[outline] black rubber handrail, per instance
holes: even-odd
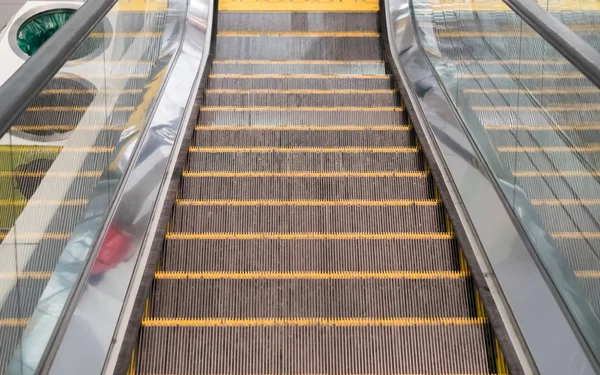
[[[549,43],[583,74],[600,89],[600,52],[591,46],[576,34],[568,27],[541,7],[536,3],[530,0],[502,0],[510,8],[533,29]]]
[[[8,131],[13,123],[25,110],[45,86],[62,67],[73,53],[83,42],[99,22],[103,20],[112,7],[116,4],[117,0],[88,0],[81,6],[65,24],[26,61],[0,88],[0,138]]]

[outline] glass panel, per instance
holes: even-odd
[[[595,0],[572,0],[567,2],[563,0],[537,0],[538,4],[549,12],[555,17],[560,20],[568,27],[592,46],[600,51],[600,3]]]
[[[117,4],[12,126],[10,132],[0,139],[0,374],[33,374],[43,354],[94,246],[108,210],[156,99],[181,35],[175,32],[184,20],[180,1],[178,11],[174,11],[164,2],[132,1]],[[111,245],[101,249],[91,271],[91,278],[100,279],[119,263],[128,260],[128,255],[120,251],[128,240],[127,227],[108,228],[107,237]]]
[[[413,5],[420,38],[431,62],[464,120],[467,128],[533,245],[534,249],[595,355],[600,356],[600,178],[600,91],[549,44],[503,4],[501,0],[478,1],[461,3],[444,3],[439,0],[416,0]]]

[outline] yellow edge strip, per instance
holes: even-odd
[[[367,131],[371,130],[378,131],[407,131],[412,130],[410,126],[381,125],[363,126],[226,126],[204,125],[198,125],[195,129],[199,131],[280,131]]]
[[[166,238],[172,240],[209,240],[213,239],[234,240],[245,240],[268,239],[274,240],[329,239],[333,240],[356,239],[390,240],[399,239],[453,239],[454,235],[450,233],[433,232],[431,233],[340,233],[314,233],[310,232],[304,233],[230,233],[191,233],[167,232]]]
[[[553,232],[555,233],[551,233],[551,236],[556,239],[600,239],[600,232]]]
[[[579,176],[600,176],[600,172],[592,171],[517,171],[512,174],[517,177],[558,177]]]
[[[114,94],[130,94],[141,93],[143,89],[133,89],[113,90],[109,89],[91,90],[86,89],[82,90],[64,89],[48,89],[42,91],[41,94],[44,95],[67,94],[95,94],[99,93]]]
[[[47,272],[41,271],[39,272],[30,272],[8,273],[0,273],[0,279],[49,279],[51,275],[51,272]]]
[[[574,104],[570,106],[546,106],[542,107],[524,106],[473,106],[472,109],[476,111],[519,111],[542,112],[547,112],[562,111],[566,112],[575,111],[600,111],[600,105],[594,104],[584,104],[580,103],[578,104]]]
[[[378,37],[381,35],[377,32],[346,31],[334,32],[322,32],[300,31],[258,31],[222,31],[217,33],[217,37],[259,37],[264,36],[287,37]]]
[[[272,64],[285,65],[344,65],[367,64],[383,64],[384,60],[216,60],[212,62],[212,64],[237,65],[268,65]]]
[[[289,273],[283,272],[249,272],[245,273],[213,272],[177,272],[159,271],[155,273],[155,279],[237,279],[241,280],[248,279],[323,279],[327,280],[336,279],[454,279],[463,278],[469,276],[462,272],[450,271],[414,272],[406,271],[384,272],[333,272],[329,273],[323,272],[293,272]]]
[[[80,177],[93,178],[100,177],[103,171],[87,171],[83,172],[61,171],[33,171],[29,172],[21,171],[0,171],[0,177],[27,177],[31,178],[48,177]]]
[[[112,74],[107,75],[95,74],[86,74],[86,78],[91,79],[106,79],[110,80],[115,79],[122,79],[143,78],[148,78],[150,74],[128,74],[124,75]],[[66,73],[57,73],[54,78],[70,79],[79,77],[72,74]]]
[[[499,147],[497,148],[499,152],[595,152],[600,151],[600,147],[564,147],[560,146],[554,147],[511,147],[507,146],[505,147]]]
[[[25,326],[29,323],[29,318],[9,318],[7,319],[0,319],[0,326],[18,327]]]
[[[94,126],[78,125],[80,126],[72,125],[13,125],[11,129],[23,131],[42,130],[51,130],[68,131],[77,129],[79,131],[121,131],[125,129],[125,126],[112,126],[114,125],[106,126]]]
[[[176,204],[180,206],[409,206],[413,205],[420,206],[435,206],[440,204],[440,200],[386,200],[382,201],[362,200],[342,200],[334,201],[312,200],[283,201],[273,200],[258,200],[246,201],[224,200],[204,200],[182,199],[177,199]]]
[[[566,60],[503,60],[468,60],[451,60],[450,62],[455,65],[464,64],[474,64],[489,65],[510,64],[533,65],[539,65],[542,63],[545,65],[570,65],[571,63]]]
[[[56,201],[32,200],[0,200],[0,206],[27,206],[25,205],[34,206],[79,206],[86,205],[89,201],[86,199],[76,199],[72,200]]]
[[[204,92],[208,94],[273,94],[284,95],[292,94],[296,95],[301,94],[319,94],[338,95],[361,94],[392,94],[397,91],[393,89],[355,90],[351,89],[341,90],[333,89],[335,90],[314,90],[308,89],[286,90],[262,89],[251,89],[247,90],[237,89],[209,89]]]
[[[479,74],[462,73],[458,73],[456,76],[459,78],[508,78],[531,79],[569,79],[584,78],[583,74],[579,73],[574,73],[546,74],[542,73],[536,74],[507,74],[501,73]]]
[[[92,112],[90,111],[99,112],[107,112],[105,111],[118,112],[132,111],[136,108],[132,106],[115,107],[111,108],[103,107],[88,107],[66,106],[59,106],[55,107],[46,106],[42,107],[29,107],[25,110],[35,112],[43,111],[56,112],[74,111],[81,112]]]
[[[463,90],[464,93],[475,94],[481,94],[486,93],[490,94],[503,93],[520,93],[543,94],[582,94],[589,93],[600,94],[600,89],[594,87],[584,88],[570,88],[548,89],[530,90],[508,89],[467,89]]]
[[[168,327],[172,326],[187,327],[262,327],[285,326],[319,326],[342,327],[380,326],[395,327],[418,326],[450,326],[480,325],[487,323],[487,319],[483,318],[446,317],[448,318],[342,318],[338,319],[334,318],[258,318],[244,319],[222,318],[196,319],[174,318],[147,318],[143,320],[142,325],[149,327]]]
[[[423,178],[428,176],[428,172],[415,171],[389,172],[311,172],[310,171],[304,172],[300,171],[292,172],[233,172],[211,171],[183,171],[183,177],[206,177],[210,178],[221,177],[293,177],[323,178],[330,177],[340,177],[344,178],[349,177],[372,177],[379,178],[390,177],[388,178],[412,177]]]
[[[290,0],[274,2],[275,1],[255,0],[224,0],[219,2],[218,7],[219,11],[258,12],[264,12],[268,11],[279,12],[375,12],[379,10],[379,2],[372,0],[351,1],[345,0],[335,1],[325,1],[313,0],[309,1],[303,0]]]
[[[219,107],[205,107],[201,108],[201,111],[208,112],[214,111],[225,112],[267,112],[290,111],[313,112],[346,112],[350,111],[363,112],[403,112],[403,107],[241,107],[221,106]]]
[[[416,147],[396,147],[368,148],[352,147],[330,148],[309,148],[305,147],[289,148],[250,147],[245,148],[241,147],[206,147],[190,146],[188,151],[196,153],[414,153],[419,151]]]
[[[539,131],[558,130],[563,130],[567,131],[572,130],[589,131],[596,130],[600,130],[600,124],[597,125],[593,124],[574,124],[572,125],[510,125],[486,125],[483,127],[487,130],[498,130],[502,131],[517,130]]]
[[[28,146],[23,145],[23,146],[0,145],[0,152],[34,152],[39,153],[43,152],[48,153],[68,152],[75,153],[105,153],[114,151],[115,147],[103,147],[99,146],[87,147],[80,147],[46,146],[40,146],[36,145]]]
[[[69,239],[72,233],[23,233],[19,232],[14,234],[15,238],[20,239],[30,239],[34,240],[43,239],[47,239],[60,240]],[[3,239],[7,237],[7,233],[0,233],[0,239]]]
[[[575,199],[532,199],[531,201],[532,205],[536,206],[543,205],[553,206],[574,205],[600,205],[600,199],[581,199],[583,200]]]
[[[212,79],[218,78],[239,79],[261,79],[265,78],[284,79],[378,79],[387,80],[391,77],[389,74],[369,75],[354,75],[350,74],[344,75],[322,74],[251,74],[212,74],[208,77]]]
[[[600,278],[600,271],[590,270],[583,270],[579,271],[575,271],[575,275],[578,277],[585,278]]]

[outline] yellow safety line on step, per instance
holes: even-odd
[[[142,326],[153,327],[170,327],[174,326],[181,327],[263,327],[286,326],[299,326],[304,327],[317,326],[340,327],[362,327],[366,326],[387,327],[432,326],[454,326],[477,325],[486,324],[488,319],[480,318],[458,317],[448,317],[426,318],[415,317],[407,318],[399,317],[401,318],[244,318],[246,319],[226,318],[191,319],[181,318],[147,318],[142,321]]]
[[[162,0],[119,0],[115,6],[114,10],[120,12],[163,12],[167,10],[168,1]]]
[[[467,73],[458,73],[456,76],[459,78],[507,78],[530,79],[571,79],[584,78],[583,74],[579,73],[562,73],[556,74],[550,73],[524,74],[516,74],[494,73],[475,74]]]
[[[0,280],[5,279],[49,279],[51,275],[51,272],[48,272],[41,271],[37,272],[30,272],[8,273],[0,273]]]
[[[551,236],[556,239],[596,239],[600,238],[600,232],[554,232],[550,234],[552,235]]]
[[[218,78],[237,79],[269,79],[267,78],[276,79],[376,79],[387,80],[392,76],[388,74],[373,74],[369,75],[365,74],[361,75],[343,74],[345,75],[323,74],[211,74],[208,78],[214,79]]]
[[[457,279],[469,276],[461,272],[449,271],[414,272],[408,271],[374,272],[272,272],[268,271],[260,272],[247,272],[243,273],[229,272],[202,272],[163,271],[155,273],[155,279],[232,279],[236,280],[255,279],[310,279],[314,280],[357,279]]]
[[[0,177],[25,177],[30,178],[53,177],[80,177],[93,178],[100,177],[103,171],[86,171],[82,172],[64,171],[32,171],[28,172],[22,171],[0,171]]]
[[[411,130],[411,126],[395,125],[382,125],[360,126],[345,125],[339,126],[305,126],[301,125],[295,126],[230,126],[204,125],[199,125],[194,128],[198,131],[407,131]]]
[[[274,177],[291,178],[326,178],[330,177],[335,178],[405,178],[409,177],[424,178],[429,176],[428,172],[414,171],[386,172],[340,172],[342,171],[328,172],[298,171],[278,172],[234,172],[212,171],[183,171],[183,177],[193,177],[197,178],[201,177],[214,178],[218,177],[253,178]]]
[[[243,200],[206,200],[184,199],[176,199],[176,205],[183,206],[413,206],[435,206],[441,203],[437,200],[384,200],[380,201],[372,200],[338,200],[334,201],[314,200]]]
[[[104,107],[66,106],[58,106],[54,107],[50,106],[46,106],[42,107],[29,107],[25,110],[32,112],[46,111],[51,112],[64,112],[68,111],[83,112],[123,112],[132,111],[136,108],[132,106],[112,107],[113,108]]]
[[[338,0],[334,1],[330,0],[284,0],[280,1],[258,0],[221,0],[218,4],[219,11],[252,12],[347,12],[378,12],[380,3],[376,0]]]
[[[22,239],[40,240],[41,239],[62,240],[69,239],[71,235],[70,233],[28,233],[18,232],[14,234],[15,239],[19,240]],[[5,233],[0,233],[0,239],[5,239],[8,235]]]
[[[600,199],[532,199],[531,201],[532,205],[536,206],[545,205],[552,206],[575,205],[600,205]]]
[[[272,64],[283,65],[349,65],[364,64],[362,65],[371,64],[383,64],[384,60],[216,60],[212,62],[212,64],[239,65],[268,65]]]
[[[75,199],[71,200],[58,201],[54,200],[0,200],[0,206],[29,206],[82,206],[87,205],[88,201],[87,199]]]
[[[321,239],[326,240],[353,240],[351,239],[377,240],[416,239],[414,240],[425,239],[453,239],[454,235],[450,233],[435,232],[427,233],[407,233],[403,232],[397,233],[315,233],[311,232],[303,233],[273,233],[269,232],[249,233],[196,233],[168,232],[165,238],[173,240],[229,240],[257,240],[262,239],[269,240],[317,240]]]
[[[487,130],[494,130],[505,131],[516,130],[539,131],[550,131],[554,130],[565,131],[572,131],[576,130],[581,131],[585,131],[600,130],[600,124],[574,124],[572,125],[486,125],[483,127]]]
[[[516,171],[512,174],[517,177],[566,177],[589,176],[600,176],[600,172],[592,171]]]
[[[20,145],[0,145],[0,152],[17,152],[21,153],[25,152],[46,153],[56,153],[60,152],[79,153],[102,153],[113,152],[115,148],[111,146],[111,147],[94,146],[90,147],[52,146],[30,145],[32,146]]]
[[[105,89],[96,90],[84,89],[79,90],[69,89],[48,89],[43,91],[39,94],[46,95],[73,94],[95,94],[99,93],[112,94],[131,94],[142,93],[142,89],[125,89],[121,90]]]
[[[548,65],[570,65],[571,63],[566,60],[516,60],[466,60],[452,60],[449,62],[456,65],[465,64],[470,64],[493,65],[508,65],[512,64],[531,65],[541,65],[539,64]]]
[[[497,148],[499,152],[516,152],[514,153],[523,152],[542,152],[546,153],[559,152],[595,152],[600,151],[600,146],[580,147],[553,146],[543,147],[532,147],[526,146],[520,147],[504,146]]]
[[[393,89],[380,89],[368,90],[348,89],[340,90],[336,89],[330,90],[321,90],[303,89],[287,90],[265,89],[210,89],[205,91],[208,94],[266,94],[289,95],[315,94],[328,95],[344,95],[359,94],[364,95],[387,94],[392,94],[397,91]]]
[[[600,89],[595,87],[581,88],[575,88],[561,87],[563,88],[543,89],[535,90],[503,89],[464,89],[463,93],[476,94],[515,93],[545,94],[584,94],[589,93],[600,94]]]
[[[272,107],[268,106],[250,107],[245,107],[220,106],[216,107],[205,107],[201,108],[201,111],[206,112],[275,112],[288,111],[292,112],[296,111],[305,112],[402,112],[404,108],[400,107],[322,107]]]
[[[527,106],[473,106],[472,109],[476,111],[503,111],[526,112],[547,112],[562,111],[566,112],[575,111],[600,111],[600,104],[582,103],[579,103],[568,106],[545,106],[541,107]]]
[[[600,278],[600,271],[594,270],[578,270],[580,271],[575,271],[575,275],[578,277],[583,278]]]
[[[0,319],[0,326],[17,327],[22,327],[27,325],[30,319],[28,318],[7,318],[3,319]]]
[[[207,147],[189,146],[189,152],[198,153],[415,153],[419,150],[415,147],[389,147],[373,148],[351,147],[333,147],[329,148],[319,147],[300,147],[288,148],[254,147]]]
[[[332,31],[328,32],[324,31],[319,32],[311,31],[221,31],[216,33],[218,37],[260,37],[264,36],[269,37],[376,37],[378,38],[381,35],[377,32],[349,31]]]

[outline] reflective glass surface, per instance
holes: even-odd
[[[463,2],[446,2],[438,0],[415,0],[413,6],[419,39],[448,94],[464,121],[468,131],[502,192],[528,237],[533,249],[593,352],[599,356],[600,275],[600,91],[558,52],[499,0]],[[558,1],[553,9],[572,6],[571,1]]]

